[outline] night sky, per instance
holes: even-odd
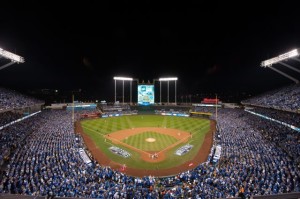
[[[208,3],[197,1],[175,3],[166,3],[146,1],[142,4],[126,3],[104,3],[100,1],[72,1],[68,4],[61,1],[25,1],[17,2],[9,1],[9,3],[1,3],[0,34],[0,47],[24,57],[26,62],[22,64],[15,64],[5,69],[0,71],[0,85],[8,88],[29,89],[40,89],[44,88],[61,89],[81,89],[96,93],[101,98],[114,95],[114,85],[113,76],[128,76],[146,81],[165,76],[175,76],[179,77],[178,86],[178,95],[197,94],[197,93],[246,92],[256,94],[279,87],[294,83],[272,70],[260,67],[260,62],[291,50],[300,46],[300,28],[299,24],[300,13],[294,5],[277,3],[272,0],[272,4],[265,5],[249,1],[240,1],[239,4],[227,1]],[[297,62],[291,60],[290,64],[299,67]],[[6,60],[0,59],[0,65],[4,64]],[[295,76],[300,75],[290,72]]]

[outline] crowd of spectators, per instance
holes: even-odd
[[[267,108],[271,108],[281,110],[295,112],[300,112],[300,84],[298,83],[299,84],[294,84],[283,88],[277,89],[249,99],[242,101],[242,104],[251,105],[262,106]]]
[[[214,107],[200,106],[194,106],[193,111],[196,112],[200,112],[215,113],[216,112],[216,108]],[[218,109],[220,109],[219,107]]]
[[[248,123],[252,125],[257,131],[261,132],[262,136],[266,139],[271,141],[279,147],[286,151],[287,154],[292,157],[296,163],[300,163],[300,132],[297,131],[287,126],[282,125],[279,123],[273,122],[264,118],[252,115],[249,115],[249,121]],[[285,118],[285,123],[292,123],[298,120],[298,123],[294,123],[299,126],[299,121],[300,117],[296,118],[287,116],[283,113],[279,112],[278,114],[273,114],[269,116],[271,117],[275,117],[276,119],[280,119]],[[266,115],[271,111],[269,110],[265,110],[259,109],[259,113]],[[251,111],[256,111],[257,109],[253,110]],[[271,113],[275,113],[272,110]],[[292,113],[286,113],[289,115]]]
[[[299,169],[300,155],[300,140],[299,133],[289,128],[249,113],[241,109],[218,109],[217,127],[218,131],[214,143],[222,147],[221,155],[218,164],[213,164],[209,161],[202,164],[193,169],[165,178],[159,178],[151,176],[145,176],[141,178],[128,176],[117,170],[113,170],[109,167],[99,165],[87,150],[91,160],[91,164],[86,164],[78,150],[86,148],[81,137],[75,133],[72,121],[72,112],[64,110],[47,110],[0,130],[0,165],[7,157],[7,165],[4,173],[0,175],[0,193],[7,193],[38,196],[52,195],[64,197],[113,198],[221,198],[237,197],[242,188],[244,196],[257,195],[265,195],[292,192],[300,192],[300,173]],[[293,90],[279,91],[268,95],[269,100],[255,100],[259,103],[268,102],[268,107],[279,108],[273,104],[281,103],[286,104],[279,109],[292,110],[299,107],[299,85],[292,86]],[[0,88],[0,110],[27,106],[40,102],[12,91]],[[290,114],[270,109],[254,108],[256,112],[267,115],[273,118],[296,125],[300,123],[296,114]],[[19,118],[18,114],[11,112],[0,113],[0,124],[4,124]],[[291,94],[291,99],[284,103],[286,94]],[[79,118],[81,112],[75,112],[75,118]],[[276,100],[273,96],[280,96],[282,100]],[[208,160],[213,157],[209,155]]]
[[[241,183],[247,195],[253,194],[256,195],[273,194],[284,193],[294,191],[300,192],[299,166],[294,161],[293,156],[289,156],[284,149],[271,139],[266,138],[266,131],[271,135],[274,130],[270,129],[274,124],[266,120],[250,114],[239,109],[228,110],[224,109],[218,113],[218,125],[221,138],[218,143],[222,146],[221,164],[219,168],[228,175],[228,171],[231,175],[231,179],[237,182],[237,184],[231,183],[237,190]],[[283,135],[285,132],[281,132]],[[291,151],[293,154],[295,151]]]
[[[43,101],[27,96],[19,93],[12,90],[7,89],[0,87],[0,112],[6,110],[17,108],[21,108],[30,106],[41,103],[45,103]]]
[[[129,177],[117,171],[114,171],[108,167],[103,167],[99,165],[92,158],[93,164],[89,166],[81,159],[77,149],[83,147],[82,139],[78,139],[75,134],[71,120],[71,113],[66,111],[50,111],[41,112],[37,121],[42,125],[29,135],[22,145],[18,146],[7,167],[5,174],[1,179],[0,188],[0,193],[24,194],[29,195],[47,195],[49,194],[62,197],[97,197],[108,198],[127,197],[131,198],[135,195],[142,197],[145,194],[149,194],[145,187],[154,183],[154,178],[149,176],[144,179]]]
[[[20,146],[21,142],[25,139],[27,135],[35,130],[39,124],[38,121],[38,116],[34,116],[27,119],[14,124],[14,125],[9,126],[0,130],[0,167],[3,163],[4,159],[7,159],[12,151],[18,147]],[[3,114],[4,116],[7,114]],[[6,121],[8,120],[3,119]]]
[[[218,165],[207,163],[200,164],[194,169],[166,178],[156,178],[152,176],[146,176],[142,178],[128,176],[116,170],[100,165],[91,157],[92,165],[86,165],[78,153],[78,148],[84,148],[84,144],[81,138],[76,135],[71,121],[71,112],[65,111],[44,111],[36,116],[32,125],[33,131],[24,141],[17,146],[4,174],[0,180],[0,193],[10,193],[32,195],[44,195],[51,194],[62,197],[137,198],[213,198],[237,197],[241,186],[246,196],[284,193],[295,191],[300,192],[300,173],[293,156],[288,155],[282,146],[272,139],[267,138],[265,133],[257,126],[263,126],[267,124],[264,120],[256,121],[254,116],[240,109],[221,109],[218,114],[218,127],[220,138],[215,141],[222,147],[221,157]]]
[[[16,120],[22,117],[23,115],[23,114],[16,112],[11,111],[7,111],[5,112],[1,112],[0,115],[0,127],[4,126],[4,125]]]
[[[279,121],[287,123],[291,125],[293,125],[297,127],[300,127],[300,114],[291,112],[283,111],[267,108],[255,107],[251,107],[250,110],[254,112],[271,118]]]

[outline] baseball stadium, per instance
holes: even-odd
[[[114,76],[115,102],[84,103],[73,100],[69,103],[54,103],[49,106],[43,106],[44,102],[9,89],[1,88],[1,162],[2,168],[0,192],[2,198],[78,198],[208,198],[228,198],[241,197],[266,198],[295,198],[299,196],[299,109],[299,83],[244,100],[241,104],[223,103],[219,98],[204,98],[201,103],[181,104],[176,101],[176,93],[177,77],[156,78],[159,84],[144,83],[135,78]],[[167,102],[161,102],[162,91],[161,86],[167,82]],[[269,108],[279,106],[278,96],[291,99],[285,102],[281,109]],[[124,81],[131,81],[129,88],[124,87]],[[268,60],[261,63],[265,68],[270,64]],[[118,82],[122,84],[122,92],[118,92]],[[174,96],[169,96],[170,84],[173,91]],[[129,96],[124,95],[124,89],[130,90]],[[17,61],[21,63],[24,59],[20,57]],[[264,104],[267,95],[269,100]],[[117,92],[122,93],[118,97]],[[132,97],[134,91],[136,96]]]
[[[286,7],[287,2],[277,3],[275,9],[269,4],[265,7],[251,3],[242,2],[240,8],[234,3],[227,1],[214,2],[210,9],[203,2],[187,3],[180,2],[178,8],[168,3],[164,9],[161,2],[152,9],[148,0],[145,8],[139,8],[136,3],[129,5],[129,1],[117,8],[115,2],[109,7],[98,1],[75,1],[63,7],[61,3],[32,1],[34,6],[26,9],[30,1],[14,3],[11,7],[5,7],[9,1],[1,3],[1,20],[0,41],[0,199],[78,199],[88,198],[111,199],[206,199],[225,198],[258,199],[300,199],[300,71],[299,27],[295,23],[299,12],[292,12],[293,6]]]

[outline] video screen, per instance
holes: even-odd
[[[138,104],[141,105],[147,105],[154,104],[154,85],[138,85]]]

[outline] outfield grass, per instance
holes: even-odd
[[[121,164],[125,164],[132,168],[155,169],[171,168],[172,167],[177,166],[194,158],[201,146],[204,140],[205,134],[210,130],[210,121],[207,119],[179,117],[165,116],[151,115],[136,115],[132,116],[127,116],[104,118],[80,121],[85,133],[91,138],[102,151],[114,161]],[[126,150],[131,154],[131,158],[123,158],[111,152],[108,148],[113,145],[109,141],[104,139],[103,135],[105,135],[119,130],[135,128],[137,127],[162,127],[178,129],[192,133],[192,138],[187,142],[190,144],[194,145],[191,151],[183,156],[178,156],[174,154],[177,149],[187,143],[182,143],[167,152],[165,161],[157,163],[150,163],[141,160],[139,154],[135,151],[128,149],[123,146],[115,145]],[[122,141],[126,143],[146,151],[159,151],[172,143],[177,142],[174,137],[154,132],[148,132],[152,135],[143,134],[139,134],[129,137]],[[151,143],[147,146],[144,141],[148,136],[156,139],[156,142],[161,139],[160,144],[155,144],[157,148],[151,148]]]

